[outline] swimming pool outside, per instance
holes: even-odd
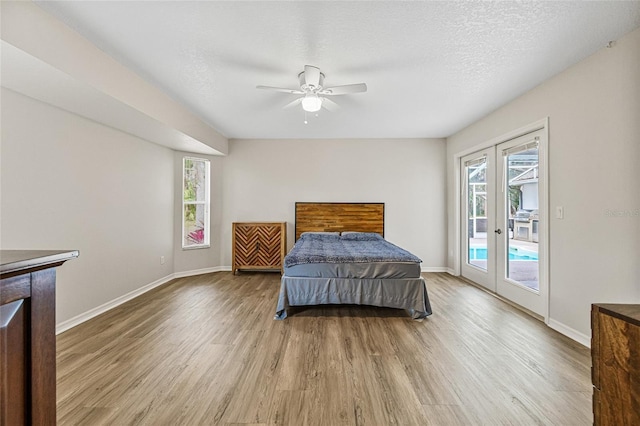
[[[517,260],[534,261],[538,261],[538,253],[531,251],[518,248],[514,247],[509,247],[509,260]],[[487,260],[487,247],[475,247],[471,246],[473,247],[469,247],[469,260]]]

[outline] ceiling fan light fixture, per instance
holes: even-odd
[[[336,110],[339,106],[329,98],[335,95],[346,95],[356,93],[367,92],[367,85],[363,83],[342,85],[330,87],[324,87],[324,80],[325,76],[317,66],[305,65],[304,70],[298,74],[300,89],[295,89],[257,85],[256,89],[263,89],[302,96],[282,107],[286,109],[301,104],[304,112],[315,113],[322,108],[324,108],[331,112]]]
[[[322,101],[316,94],[312,93],[307,93],[302,100],[302,107],[304,111],[311,112],[315,112],[320,110],[322,105]]]

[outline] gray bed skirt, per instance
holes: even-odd
[[[281,280],[281,287],[274,319],[281,320],[287,318],[287,309],[291,306],[297,306],[331,304],[347,304],[366,305],[404,309],[408,310],[412,318],[417,319],[424,318],[432,313],[428,297],[425,280],[421,277],[415,278],[378,279],[374,278],[324,278],[290,277],[284,275]]]

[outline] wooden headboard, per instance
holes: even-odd
[[[295,202],[295,237],[296,241],[303,232],[317,232],[322,231],[337,232],[350,231],[379,233],[384,238],[384,203],[327,203]]]

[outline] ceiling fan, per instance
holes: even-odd
[[[304,70],[298,75],[300,87],[299,89],[292,89],[257,85],[256,89],[263,89],[300,95],[304,95],[288,104],[282,108],[288,108],[296,105],[301,104],[303,109],[308,112],[315,112],[319,110],[323,107],[332,112],[340,106],[325,96],[332,96],[364,92],[368,91],[365,83],[343,85],[326,88],[323,85],[325,76],[318,67],[305,65]]]

